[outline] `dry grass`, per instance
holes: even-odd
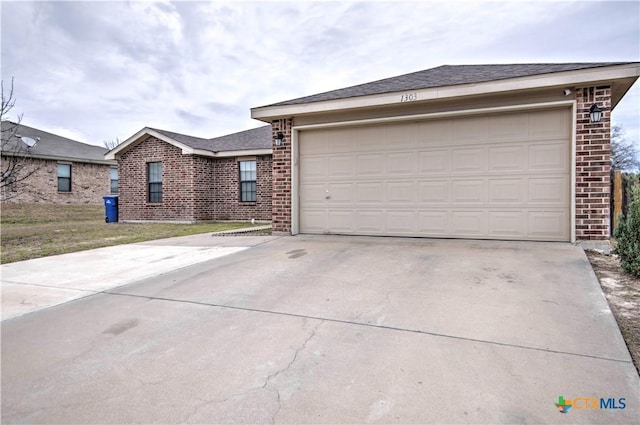
[[[0,214],[0,263],[7,263],[95,248],[179,236],[183,236],[252,226],[249,222],[225,222],[190,224],[144,223],[104,223],[104,206],[68,205],[41,205],[29,204],[25,205],[3,204]]]
[[[613,312],[631,355],[637,370],[640,374],[640,279],[625,272],[620,265],[619,258],[615,255],[606,256],[592,251],[587,251],[587,256],[599,280],[604,293]]]

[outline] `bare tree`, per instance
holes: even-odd
[[[4,120],[15,105],[14,90],[14,83],[12,78],[8,93],[5,93],[4,81],[0,81],[0,88],[2,101],[0,121],[1,121],[1,146],[0,150],[1,158],[0,173],[0,199],[4,201],[18,195],[18,189],[26,179],[36,172],[38,168],[30,157],[31,145],[24,142],[18,133],[22,115],[18,115],[16,122],[6,121]]]
[[[611,142],[611,165],[614,170],[628,171],[635,172],[640,171],[640,153],[636,145],[625,137],[625,129],[620,125],[616,125],[612,127]]]
[[[118,145],[122,143],[123,142],[118,139],[120,138],[114,138],[116,139],[105,140],[104,139],[103,144],[107,149],[111,150],[118,146]]]

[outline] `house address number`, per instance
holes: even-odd
[[[418,96],[417,93],[406,93],[401,95],[401,102],[409,102],[418,100]]]

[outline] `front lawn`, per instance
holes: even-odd
[[[0,214],[0,260],[2,264],[41,257],[121,244],[138,242],[171,237],[182,236],[248,227],[253,226],[246,222],[222,222],[190,224],[144,223],[104,223],[104,206],[68,205],[2,204]]]

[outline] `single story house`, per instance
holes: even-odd
[[[141,130],[107,153],[105,157],[111,160],[117,160],[120,173],[119,200],[119,220],[132,222],[141,221],[163,221],[188,223],[211,220],[270,220],[272,212],[272,170],[271,125],[266,125],[258,128],[210,139],[195,137],[147,127]]]
[[[610,238],[610,113],[640,75],[640,62],[608,63],[514,64],[444,66],[251,109],[252,117],[272,125],[273,153],[273,232],[288,233],[413,236],[422,237],[557,241],[604,240]]]
[[[3,176],[2,189],[2,201],[10,203],[75,204],[99,205],[103,203],[102,196],[118,192],[118,175],[117,162],[103,158],[108,149],[98,146],[86,144],[18,123],[2,120],[2,147],[0,168]]]

